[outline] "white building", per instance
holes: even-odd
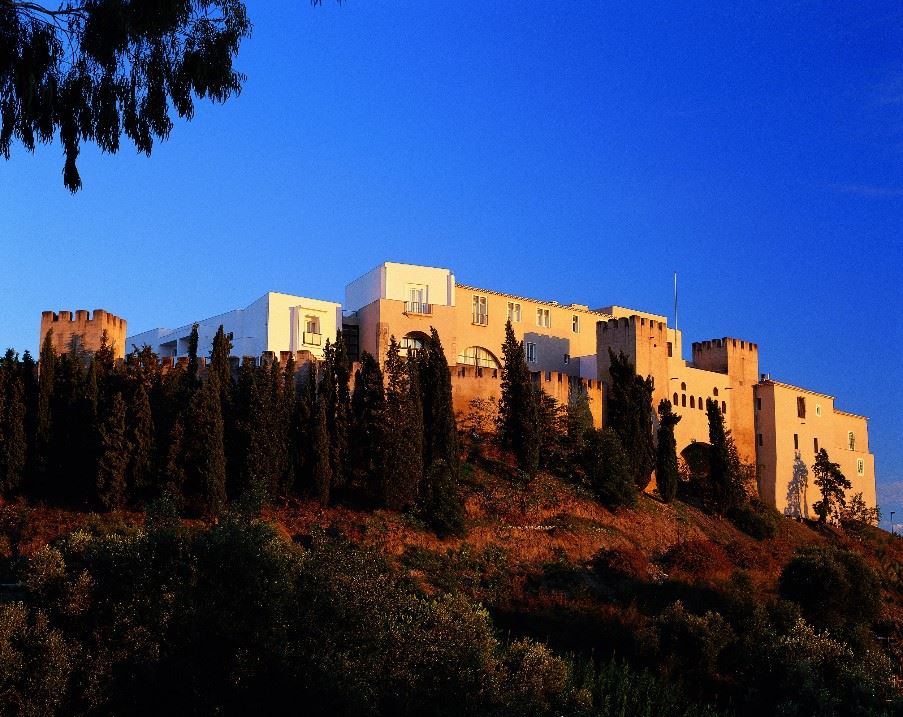
[[[327,339],[334,340],[341,323],[341,307],[339,303],[273,292],[269,292],[245,308],[233,310],[220,315],[197,321],[199,338],[198,356],[210,356],[214,336],[221,324],[226,333],[232,333],[232,355],[257,357],[270,350],[278,356],[279,352],[307,350],[318,356],[323,356],[323,348]],[[161,357],[183,357],[188,355],[188,342],[193,322],[175,329],[158,328],[126,337],[127,350],[147,345]]]

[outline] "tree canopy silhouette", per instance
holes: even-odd
[[[156,140],[167,140],[173,126],[172,109],[179,118],[192,119],[197,98],[223,102],[239,92],[245,78],[232,64],[243,39],[250,35],[251,25],[241,0],[166,0],[150,3],[131,0],[87,0],[46,3],[23,0],[0,0],[0,152],[8,160],[13,138],[31,152],[38,143],[48,144],[58,137],[65,154],[63,177],[65,186],[74,193],[83,186],[76,162],[82,143],[95,142],[103,152],[117,153],[123,133],[144,154],[150,155]]]

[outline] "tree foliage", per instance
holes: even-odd
[[[681,419],[680,415],[673,413],[671,402],[664,398],[658,405],[659,423],[657,442],[656,465],[656,480],[659,493],[661,497],[666,503],[670,503],[676,497],[679,475],[674,428]]]
[[[813,467],[814,483],[821,493],[822,499],[813,504],[813,508],[821,523],[825,523],[829,518],[835,519],[846,506],[845,494],[852,486],[851,482],[845,477],[837,463],[831,461],[826,450],[822,448],[818,453]]]
[[[514,454],[519,468],[529,476],[533,475],[539,467],[540,445],[540,422],[538,398],[525,357],[524,343],[516,339],[510,319],[505,325],[505,339],[502,347],[503,363],[501,373],[500,396],[498,407],[498,422],[499,436],[502,446]]]
[[[189,121],[194,116],[196,99],[206,99],[221,103],[240,91],[244,76],[233,66],[241,41],[250,34],[251,26],[243,3],[238,0],[167,0],[163,2],[124,2],[120,0],[78,0],[47,5],[23,0],[0,0],[0,152],[8,160],[14,138],[32,153],[37,145],[59,140],[65,155],[63,182],[74,193],[83,185],[76,163],[82,144],[93,141],[103,152],[117,153],[123,134],[141,152],[150,156],[155,142],[169,138],[175,116]]]
[[[653,412],[652,405],[653,381],[651,377],[643,378],[636,373],[634,366],[623,352],[616,354],[609,348],[609,358],[610,390],[607,397],[606,425],[617,434],[627,455],[630,471],[639,490],[645,490],[650,481],[656,458],[653,430]]]

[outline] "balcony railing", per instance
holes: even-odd
[[[432,305],[425,302],[404,301],[404,312],[409,314],[428,315],[432,315]]]
[[[303,334],[303,342],[305,345],[320,346],[322,345],[322,334],[318,333],[306,332],[306,330]]]

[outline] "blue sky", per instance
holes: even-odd
[[[870,435],[882,487],[903,480],[903,442],[900,438],[903,249],[903,7],[897,2],[706,3],[690,9],[670,3],[634,4],[553,0],[347,2],[342,5],[249,1],[254,30],[237,62],[248,78],[242,95],[222,106],[204,105],[147,159],[128,147],[112,158],[87,146],[79,163],[86,188],[73,197],[61,185],[62,152],[57,144],[28,155],[20,146],[0,168],[0,343],[35,350],[41,309],[104,307],[127,318],[132,333],[160,325],[173,326],[246,304],[269,289],[341,300],[344,284],[383,260],[449,266],[462,282],[544,298],[599,306],[614,303],[671,314],[672,271],[680,272],[681,325],[687,342],[730,335],[760,343],[760,368],[777,378],[838,396],[838,407],[871,416]]]

